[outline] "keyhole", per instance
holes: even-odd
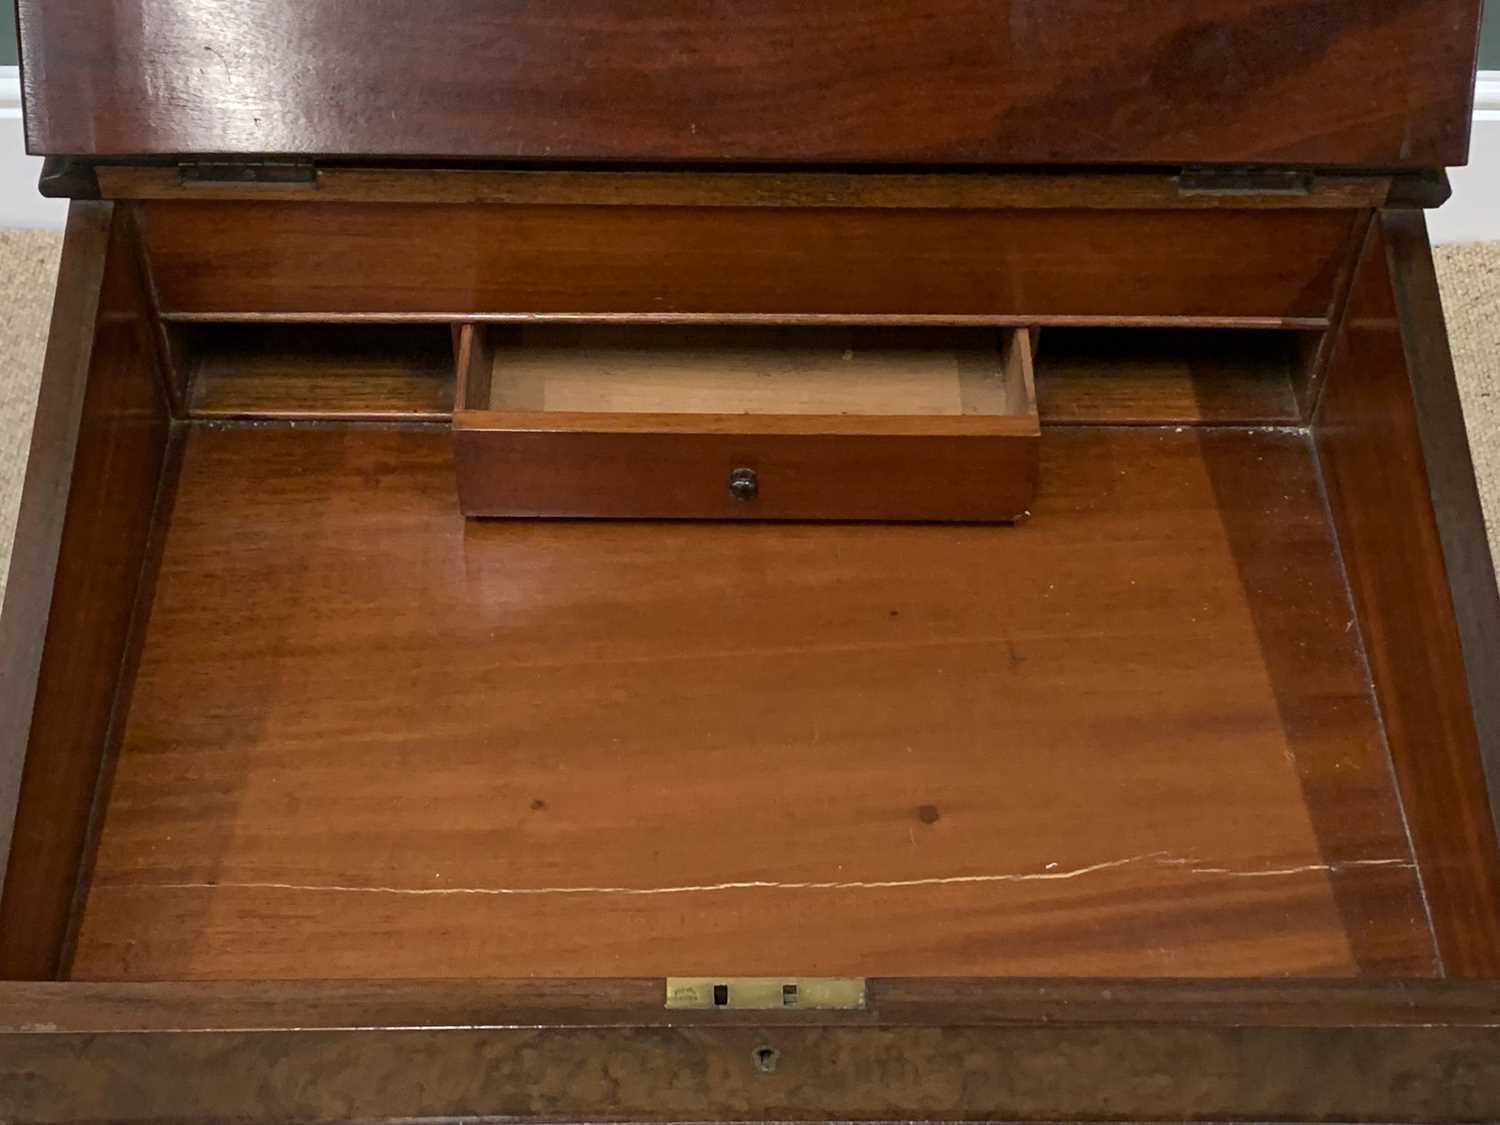
[[[756,1049],[753,1053],[754,1064],[759,1072],[767,1074],[774,1073],[780,1056],[779,1051],[769,1046],[763,1046]]]

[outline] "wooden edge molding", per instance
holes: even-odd
[[[1500,731],[1500,609],[1422,214],[1383,211],[1370,227],[1317,408],[1313,433],[1395,775],[1418,863],[1443,970],[1451,977],[1490,979],[1500,976],[1500,860],[1494,811],[1486,790],[1486,765],[1494,787]]]
[[[845,326],[1048,328],[1150,328],[1320,331],[1330,327],[1328,317],[1140,316],[1071,316],[1021,314],[961,315],[842,314],[600,313],[481,313],[460,311],[432,313],[278,313],[226,311],[205,313],[164,312],[160,318],[168,324],[189,323],[349,324],[470,323],[477,325],[575,324]]]
[[[1397,310],[1404,325],[1433,324],[1433,331],[1408,331],[1403,337],[1436,521],[1455,607],[1480,752],[1486,774],[1493,824],[1500,835],[1500,594],[1455,377],[1449,337],[1443,326],[1441,301],[1424,215],[1419,211],[1383,213],[1381,221]]]
[[[319,167],[305,183],[212,181],[192,176],[176,165],[100,165],[94,166],[98,194],[111,199],[178,199],[313,202],[386,202],[525,205],[955,209],[1159,209],[1358,209],[1382,206],[1389,197],[1396,179],[1388,175],[1309,175],[1300,191],[1185,190],[1175,172],[1063,174],[1041,172],[927,173],[792,171],[606,171]]]
[[[165,394],[159,378],[150,309],[131,225],[110,203],[73,203],[70,214],[9,585],[0,628],[0,652],[5,674],[0,692],[0,753],[6,761],[4,821],[9,839],[0,902],[0,978],[49,979],[61,969],[76,886],[86,863],[100,779],[106,767],[122,688],[130,678],[133,623],[170,430]]]
[[[328,1121],[503,1117],[519,1120],[1115,1120],[1450,1121],[1495,1119],[1500,1108],[1500,986],[1420,982],[1357,983],[873,981],[873,1008],[778,1019],[758,1012],[667,1012],[661,980],[632,981],[0,986],[0,1118],[19,1121],[299,1120]],[[267,1030],[216,1030],[221,1022],[276,1025]]]
[[[512,433],[602,434],[719,434],[750,437],[764,436],[935,437],[1039,437],[1040,428],[1036,413],[1008,415],[825,415],[767,414],[753,415],[492,411],[461,410],[454,413],[454,430]]]
[[[1294,377],[1294,389],[1301,417],[1309,423],[1315,418],[1326,374],[1339,338],[1355,276],[1366,242],[1370,225],[1374,220],[1376,211],[1359,213],[1351,225],[1349,240],[1334,288],[1329,320],[1329,328],[1320,334],[1308,357],[1308,361]]]
[[[73,458],[77,445],[112,220],[111,203],[75,203],[69,210],[23,491],[16,524],[4,605],[0,612],[0,748],[0,883],[3,887],[15,817],[20,780],[31,724],[72,476]]]
[[[1397,980],[1057,979],[959,977],[951,978],[871,978],[865,1009],[824,1011],[690,1010],[667,1008],[664,978],[536,978],[512,979],[95,982],[0,982],[0,1034],[52,1035],[110,1032],[171,1032],[545,1027],[742,1026],[1018,1026],[1055,1023],[1273,1028],[1377,1028],[1434,1026],[1500,1029],[1500,981]]]
[[[100,188],[95,172],[95,168],[90,162],[63,157],[48,157],[44,160],[38,183],[38,193],[46,198],[65,198],[75,200],[97,200],[101,198]]]

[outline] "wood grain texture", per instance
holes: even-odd
[[[619,415],[480,413],[455,419],[454,442],[460,508],[467,516],[743,520],[1014,521],[1026,518],[1038,485],[1038,428],[1035,417],[957,418],[947,428],[929,424],[925,433],[883,418],[885,433],[860,418],[840,418],[847,432],[796,433],[782,423],[805,420],[775,416],[760,419],[761,433],[725,415],[714,433],[693,415],[633,415],[634,430],[621,429]],[[730,490],[732,476],[747,470],[756,475],[756,494],[740,499]]]
[[[1357,268],[1361,259],[1370,224],[1375,220],[1376,210],[1360,214],[1349,232],[1349,242],[1342,254],[1339,276],[1334,287],[1334,300],[1328,329],[1322,332],[1304,334],[1300,361],[1294,370],[1293,381],[1299,416],[1309,425],[1316,414],[1329,364],[1340,336],[1340,328],[1347,313],[1349,300]]]
[[[1293,379],[1303,361],[1297,347],[1300,337],[1314,334],[1243,330],[1048,328],[1041,332],[1035,360],[1039,412],[1047,424],[1291,424],[1299,418]]]
[[[962,211],[873,209],[540,207],[150,201],[137,204],[164,314],[395,314],[462,319],[478,314],[544,315],[603,314],[734,316],[1018,316],[1327,318],[1355,211]]]
[[[163,388],[158,376],[148,301],[128,226],[108,205],[75,205],[70,216],[4,617],[4,755],[13,761],[24,759],[0,907],[0,977],[47,978],[57,973],[87,844],[96,787],[115,726],[117,696],[129,678],[129,641],[169,430]]]
[[[1481,757],[1486,774],[1493,822],[1500,833],[1500,593],[1480,499],[1446,330],[1442,330],[1442,307],[1423,214],[1390,212],[1381,216],[1396,307],[1404,328],[1403,340],[1432,503],[1454,608]]]
[[[187,399],[188,415],[199,418],[345,418],[349,419],[444,420],[451,416],[454,399],[455,371],[449,331],[443,325],[205,325],[171,325],[178,334],[190,377]]]
[[[998,1026],[1042,1023],[1231,1026],[1240,1028],[1493,1027],[1500,1023],[1500,986],[1493,982],[1406,978],[1401,980],[1099,979],[975,977],[868,979],[865,1009],[823,1011],[808,1009],[767,1011],[667,1009],[663,978],[592,977],[423,980],[319,980],[100,982],[0,982],[0,1032],[34,1034],[161,1031],[262,1031],[293,1028],[319,1029],[412,1027],[799,1026]]]
[[[577,0],[563,8],[530,0],[431,0],[417,21],[402,0],[23,0],[19,5],[29,148],[51,155],[224,153],[466,158],[533,161],[882,162],[937,164],[1280,163],[1431,167],[1464,162],[1480,6],[1478,0],[1223,0],[1213,5],[1112,0],[1037,7],[1019,0],[831,0],[815,9],[785,0],[722,9],[678,0],[628,12],[605,0]]]
[[[1021,528],[485,522],[456,519],[448,438],[422,431],[198,426],[191,433],[132,708],[72,970],[76,978],[666,974],[699,970],[814,974],[1421,975],[1433,969],[1432,950],[1308,443],[1289,433],[1062,430],[1045,437],[1039,517]]]
[[[33,718],[47,626],[62,543],[74,453],[77,445],[112,219],[112,206],[83,203],[70,206],[54,302],[53,325],[34,420],[30,458],[18,513],[4,606],[0,614],[0,651],[5,673],[0,699],[0,887],[9,851],[22,772]]]
[[[104,198],[348,203],[367,202],[534,205],[950,209],[1295,209],[1318,208],[1357,210],[1383,206],[1399,179],[1377,175],[1308,174],[1303,190],[1191,190],[1176,173],[949,172],[942,175],[870,171],[702,170],[686,171],[399,168],[319,166],[307,184],[215,182],[185,178],[178,166],[99,164],[95,173]]]
[[[456,372],[453,406],[455,410],[486,408],[493,398],[491,393],[495,346],[502,341],[509,342],[515,330],[506,326],[466,323],[454,326],[454,361]]]
[[[509,332],[495,354],[486,400],[454,417],[455,456],[461,509],[469,516],[591,516],[648,518],[930,520],[1011,521],[1024,516],[1036,491],[1038,434],[1029,334],[1006,330],[809,327],[573,326],[527,326]],[[755,474],[754,495],[738,496],[729,488],[733,475]]]
[[[1445,970],[1451,976],[1490,978],[1500,975],[1500,866],[1474,707],[1494,717],[1496,597],[1464,433],[1428,250],[1419,220],[1383,216],[1371,227],[1320,402],[1315,429],[1326,483],[1395,767]],[[1452,589],[1444,549],[1451,546],[1456,567]],[[1466,667],[1465,640],[1476,663]]]
[[[1029,340],[1017,345],[1014,330],[826,326],[520,325],[499,341],[486,399],[470,398],[470,409],[522,412],[689,414],[951,416],[1035,413]]]
[[[1097,1117],[1107,1092],[1117,1120],[1122,1102],[1152,1072],[1158,1088],[1142,1092],[1136,1117],[1312,1118],[1453,1120],[1487,1116],[1488,1074],[1500,1000],[1492,983],[1025,981],[968,978],[945,980],[878,979],[870,982],[870,1006],[863,1012],[668,1012],[660,979],[379,982],[258,982],[0,985],[0,1028],[13,1068],[27,1067],[5,1108],[23,1118],[79,1118],[108,1098],[110,1119],[225,1115],[248,1120],[293,1113],[304,1119],[381,1119],[419,1107],[447,1116],[515,1107],[504,1094],[474,1087],[475,1053],[525,1051],[534,1069],[514,1076],[538,1114],[581,1118],[599,1060],[575,1057],[563,1083],[547,1078],[558,1031],[593,1029],[613,1071],[640,1035],[676,1031],[706,1048],[693,1057],[673,1053],[644,1079],[674,1090],[670,1116],[703,1120],[732,1111],[717,1100],[747,1062],[745,1039],[781,1052],[768,1084],[799,1074],[798,1111],[852,1116],[837,1075],[881,1073],[880,1087],[904,1083],[919,1060],[929,1097],[910,1117],[1029,1116],[1039,1109],[1024,1082],[991,1089],[963,1079],[973,1073],[1040,1075],[1051,1084],[1050,1117]],[[391,1083],[383,1073],[341,1097],[348,1068],[385,1057],[389,1029],[468,1028],[393,1064],[412,1084]],[[801,1047],[810,1029],[819,1037],[849,1037],[851,1050],[829,1069]],[[143,1055],[128,1085],[114,1077],[119,1032],[131,1032]],[[345,1050],[331,1078],[315,1077],[332,1030]],[[1054,1076],[1054,1052],[1084,1042],[1094,1050],[1071,1052],[1067,1080]],[[209,1040],[218,1050],[192,1058],[181,1053],[182,1042],[225,1031]],[[527,1028],[524,1040],[484,1040],[484,1030]],[[169,1082],[153,1060],[162,1053],[177,1068]],[[985,1038],[996,1030],[1022,1033],[1000,1042]],[[426,1038],[409,1038],[399,1046],[421,1048]],[[1043,1027],[1064,1033],[1033,1038]],[[1184,1100],[1164,1102],[1163,1088]],[[656,1102],[644,1116],[664,1116]]]
[[[1500,1110],[1500,1028],[1491,1023],[1332,1027],[1236,1026],[1228,1022],[1148,1021],[1118,1009],[1116,1022],[1076,1023],[1068,1019],[1000,1024],[791,1026],[775,1021],[677,1026],[471,1027],[170,1033],[0,1034],[0,1113],[27,1122],[233,1120],[365,1121],[375,1120],[716,1121],[856,1120],[1115,1121],[1455,1122],[1491,1120]],[[769,1050],[776,1060],[769,1074],[756,1060]]]

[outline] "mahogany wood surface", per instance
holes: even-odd
[[[188,371],[187,413],[197,418],[331,418],[417,420],[447,420],[453,409],[455,374],[449,330],[440,325],[213,325],[175,325]]]
[[[1293,189],[1264,188],[1251,181],[1233,185],[1196,183],[1175,172],[950,171],[938,176],[926,172],[717,169],[713,170],[505,169],[329,166],[316,164],[305,183],[256,182],[247,192],[255,201],[428,203],[534,205],[950,209],[1308,209],[1365,209],[1383,206],[1404,179],[1373,174],[1304,173]],[[177,164],[100,164],[93,169],[102,195],[109,199],[246,200],[246,184],[189,178]]]
[[[1295,424],[1300,417],[1294,388],[1306,361],[1298,345],[1319,333],[1246,330],[1047,328],[1040,333],[1035,360],[1038,409],[1046,424],[1235,423]]]
[[[1420,213],[1388,212],[1381,215],[1394,296],[1401,321],[1407,368],[1411,375],[1413,404],[1421,434],[1428,484],[1455,610],[1480,752],[1487,778],[1493,820],[1500,833],[1500,593],[1475,476],[1447,332],[1438,329],[1443,311],[1424,218]]]
[[[116,697],[128,692],[133,621],[168,438],[164,391],[158,376],[149,304],[126,216],[106,204],[74,204],[69,215],[54,311],[0,636],[0,739],[8,776],[20,770],[18,797],[10,846],[0,903],[0,978],[48,978],[57,972],[90,835],[97,783],[116,730]]]
[[[57,564],[62,545],[73,458],[77,445],[113,212],[112,206],[83,203],[70,207],[53,308],[56,329],[51,338],[33,425],[32,452],[18,513],[4,606],[0,613],[0,652],[5,668],[4,689],[0,694],[0,887],[8,855],[26,747],[31,730]]]
[[[75,979],[754,973],[1188,975],[1424,975],[1435,969],[1430,937],[1307,438],[1282,432],[1064,429],[1046,435],[1036,518],[1021,527],[474,522],[457,518],[449,437],[436,429],[196,426],[190,434],[132,706],[71,972]]]
[[[1320,402],[1315,429],[1327,487],[1374,680],[1445,970],[1451,976],[1493,978],[1500,974],[1500,864],[1482,754],[1494,754],[1499,616],[1485,536],[1425,233],[1421,220],[1383,216],[1371,228]],[[1476,731],[1475,707],[1485,719],[1486,746]],[[1444,548],[1457,566],[1449,572]]]
[[[23,986],[19,1030],[0,1033],[0,1113],[19,1121],[543,1119],[550,1121],[1022,1120],[1459,1122],[1493,1120],[1500,1108],[1500,1030],[1495,986],[1411,982],[1340,987],[1321,984],[992,981],[871,981],[873,1011],[837,1013],[663,1012],[660,981],[389,983],[378,997],[367,985]],[[215,1027],[224,1022],[256,1031],[115,1031],[110,1028]]]
[[[23,0],[19,5],[28,147],[44,154],[298,154],[545,161],[876,162],[942,164],[1286,163],[1434,167],[1465,161],[1480,0],[1220,0],[1210,7],[1190,0],[1097,0],[1040,6],[1020,0],[829,0],[814,7],[786,0],[722,7],[677,0],[626,10],[610,0],[575,0],[564,7],[535,0],[429,0],[418,19],[404,0]]]
[[[1318,334],[1309,333],[1303,336],[1304,345],[1301,362],[1294,371],[1293,383],[1302,420],[1310,423],[1316,414],[1326,375],[1346,317],[1357,269],[1362,258],[1368,231],[1378,212],[1372,211],[1361,215],[1351,227],[1348,246],[1343,254],[1339,277],[1335,284],[1333,307],[1328,330]]]
[[[565,326],[503,328],[488,380],[465,379],[468,397],[453,422],[460,506],[470,516],[577,516],[734,519],[1013,520],[1024,517],[1036,491],[1038,426],[1029,333],[1012,330],[752,326]],[[735,475],[753,474],[753,494],[740,496],[730,488]],[[473,336],[488,337],[487,326],[468,326]]]
[[[513,334],[514,330],[507,326],[466,323],[454,327],[454,360],[456,371],[454,398],[454,409],[483,405],[490,402],[495,346]]]
[[[1035,415],[922,421],[921,429],[887,418],[879,428],[862,418],[839,418],[845,432],[796,433],[792,426],[815,418],[769,416],[758,420],[765,433],[731,415],[717,419],[717,427],[700,426],[694,415],[631,415],[632,429],[621,428],[622,415],[473,413],[455,419],[455,447],[460,505],[468,516],[753,520],[1014,521],[1025,518],[1036,491],[1038,430]],[[756,495],[740,499],[730,489],[732,477],[747,470],[756,476]]]
[[[275,202],[149,201],[137,203],[163,314],[375,314],[464,319],[475,314],[769,316],[1018,317],[1298,318],[1327,321],[1356,211],[1128,211],[494,206],[359,203],[328,206]]]
[[[866,1005],[860,1009],[824,1010],[668,1009],[664,978],[536,978],[50,982],[0,982],[0,1033],[59,1034],[159,1031],[264,1031],[291,1027],[328,1030],[353,1027],[820,1026],[1024,1025],[1033,1023],[1226,1025],[1238,1028],[1485,1027],[1500,1026],[1500,983],[1435,979],[1189,979],[968,977],[867,979]]]
[[[1241,329],[1049,328],[1042,331],[1036,354],[1035,383],[1041,418],[1048,424],[1296,424],[1300,420],[1296,393],[1324,333]],[[347,322],[313,328],[301,320],[290,324],[260,321],[190,322],[168,325],[181,368],[196,375],[190,405],[194,416],[228,418],[392,418],[448,420],[455,395],[453,379],[423,336],[436,330],[432,324]],[[463,326],[470,347],[456,351],[454,361],[477,402],[488,400],[495,341],[516,339],[523,326],[481,322]]]

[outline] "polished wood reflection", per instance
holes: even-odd
[[[1036,518],[1023,528],[482,522],[458,519],[448,435],[432,429],[196,427],[189,440],[136,689],[72,972],[78,978],[665,974],[669,972],[1192,976],[1432,972],[1432,947],[1307,437],[1280,432],[1069,429],[1046,434]]]
[[[1218,0],[1213,4],[1119,0],[1040,4],[1023,0],[776,0],[726,6],[674,0],[624,7],[613,0],[426,0],[419,12],[401,0],[22,0],[19,4],[29,147],[47,154],[287,154],[548,161],[1010,164],[1287,163],[1431,168],[1464,161],[1480,0]]]

